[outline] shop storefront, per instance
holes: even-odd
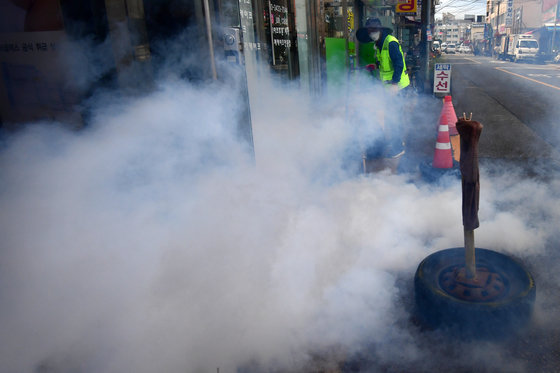
[[[355,31],[363,25],[368,17],[380,18],[385,26],[393,29],[393,34],[401,41],[404,52],[419,54],[421,35],[421,8],[416,0],[396,3],[390,0],[253,0],[253,7],[259,7],[259,2],[263,3],[264,13],[272,16],[280,8],[286,11],[284,18],[289,22],[284,25],[286,33],[280,33],[280,37],[289,40],[286,60],[291,62],[283,67],[287,70],[285,76],[290,79],[297,80],[302,88],[313,94],[329,94],[329,87],[338,86],[347,76],[349,70],[355,69],[370,62],[371,45],[359,45],[355,38]],[[265,28],[265,38],[272,40],[272,48],[276,48],[277,29],[272,27],[272,32]],[[276,61],[272,60],[272,67],[277,71]],[[271,45],[264,45],[261,50],[267,50]]]
[[[66,0],[39,0],[35,1],[4,1],[1,10],[0,59],[3,69],[0,79],[1,123],[14,123],[47,117],[56,120],[75,119],[79,103],[101,85],[129,92],[149,89],[160,71],[174,59],[181,61],[178,76],[196,83],[210,79],[227,80],[223,62],[240,67],[248,83],[244,89],[249,91],[263,69],[279,76],[284,80],[299,84],[300,88],[313,95],[328,94],[329,88],[345,80],[348,72],[366,63],[370,45],[360,45],[355,42],[355,31],[370,17],[378,17],[401,40],[403,51],[410,55],[424,55],[430,39],[430,28],[426,26],[434,13],[415,0],[404,2],[388,0],[100,0],[91,0],[85,3]],[[67,81],[80,81],[67,74],[87,74],[79,71],[70,70],[60,62],[62,54],[73,53],[63,46],[80,44],[77,52],[89,68],[100,63],[94,79],[68,86]],[[185,57],[196,54],[195,59]],[[57,92],[55,96],[44,93]],[[35,8],[42,12],[40,17]]]

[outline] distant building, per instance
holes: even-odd
[[[480,27],[477,23],[476,30],[472,27],[475,25],[474,21],[477,17],[473,15],[466,15],[464,20],[455,20],[454,17],[446,17],[447,13],[444,13],[442,20],[437,20],[434,28],[435,38],[447,43],[461,44],[462,43],[470,44],[473,39],[473,33],[479,34],[481,32],[484,36],[484,23]],[[477,16],[482,18],[483,16]]]
[[[474,23],[471,25],[470,34],[470,38],[471,42],[484,40],[483,39],[485,38],[485,33],[484,35],[485,29],[485,24],[483,23]]]
[[[493,47],[500,44],[502,38],[506,35],[530,32],[538,39],[541,52],[550,52],[556,48],[560,42],[559,38],[555,38],[553,27],[550,31],[545,26],[549,20],[553,25],[555,17],[558,17],[558,7],[560,7],[560,3],[556,0],[487,0],[487,17],[486,21],[490,27],[490,33]]]
[[[492,27],[494,35],[512,34],[523,33],[539,28],[543,25],[543,19],[545,4],[554,2],[549,0],[542,1],[536,0],[507,0],[499,1],[487,0],[487,21]]]
[[[455,15],[454,15],[451,13],[443,13],[442,18],[443,23],[449,23],[455,21]]]

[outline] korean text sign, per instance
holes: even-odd
[[[434,71],[434,93],[450,93],[451,77],[451,64],[435,64]]]

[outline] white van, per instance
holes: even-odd
[[[535,61],[539,50],[539,45],[537,40],[533,36],[527,35],[514,35],[513,40],[514,45],[513,52],[513,59],[516,63],[521,60],[528,60]]]
[[[523,60],[527,61],[528,60],[535,61],[538,53],[539,47],[538,41],[530,34],[516,34],[507,36],[504,40],[501,47],[499,58],[506,59],[516,62]]]

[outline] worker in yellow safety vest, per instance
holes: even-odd
[[[359,42],[364,43],[374,43],[374,63],[365,67],[369,70],[377,72],[377,76],[385,87],[389,88],[390,92],[399,93],[393,97],[402,96],[410,84],[410,80],[407,71],[405,57],[398,39],[392,35],[392,29],[382,26],[381,21],[377,18],[368,18],[364,27],[358,29],[356,35]],[[402,123],[404,118],[392,118],[397,115],[391,115],[387,117],[392,123],[386,123],[386,129],[388,137],[387,142],[384,146],[375,145],[370,147],[366,152],[367,158],[385,157],[392,158],[399,157],[404,154],[404,147]]]
[[[383,84],[390,86],[397,86],[399,91],[410,85],[410,80],[407,72],[405,58],[400,44],[397,38],[391,34],[393,30],[382,26],[381,21],[377,18],[368,18],[365,25],[357,34],[359,42],[374,42],[375,54],[376,62],[375,66],[369,66],[370,69],[377,68],[379,73],[379,77]]]

